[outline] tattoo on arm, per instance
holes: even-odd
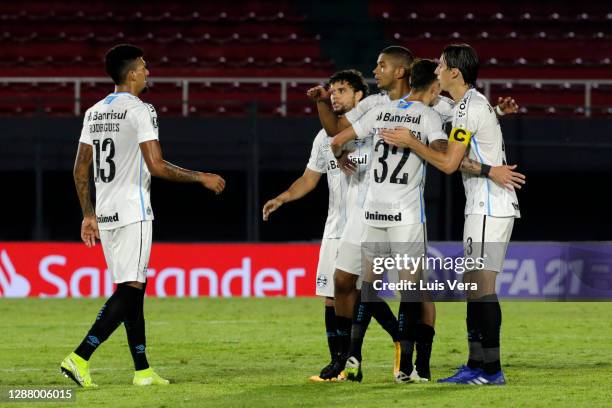
[[[460,171],[471,175],[480,176],[481,174],[481,163],[478,162],[471,159],[470,160],[467,156],[462,159],[462,161],[460,167]]]
[[[199,176],[200,172],[184,169],[173,164],[163,160],[162,164],[163,174],[161,177],[175,182],[183,182],[187,183],[194,182],[199,182]]]
[[[89,180],[90,168],[92,161],[92,146],[87,144],[81,143],[78,150],[73,172],[74,181],[83,215],[84,217],[95,216],[95,211],[91,199],[89,185]]]

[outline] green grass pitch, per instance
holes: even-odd
[[[428,406],[443,407],[476,406],[505,407],[532,406],[609,406],[612,380],[612,326],[610,322],[612,303],[547,303],[503,302],[502,361],[509,384],[503,387],[482,387],[428,384],[396,385],[392,378],[393,345],[373,319],[364,346],[364,383],[309,383],[307,379],[329,361],[323,324],[323,303],[321,299],[209,299],[149,299],[145,301],[149,361],[159,374],[171,380],[171,386],[137,388],[131,385],[133,370],[124,330],[121,326],[91,359],[92,377],[99,386],[97,390],[77,390],[77,403],[45,403],[39,406],[142,407],[296,406],[303,407],[356,406]],[[104,300],[76,299],[0,299],[0,388],[72,385],[59,372],[59,363],[82,339]],[[432,364],[434,379],[449,375],[465,358],[464,303],[438,304],[438,317]],[[10,402],[1,406],[15,407],[32,405]]]

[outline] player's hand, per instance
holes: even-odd
[[[526,176],[518,172],[513,171],[516,169],[517,165],[504,165],[492,167],[489,173],[488,177],[496,183],[501,186],[511,191],[515,188],[520,189],[525,184],[526,180]]]
[[[420,143],[409,129],[399,127],[401,128],[389,129],[382,129],[379,135],[387,144],[395,146],[402,148],[410,148],[416,144],[414,143]]]
[[[269,219],[270,214],[279,208],[283,203],[282,201],[277,198],[276,198],[266,202],[263,208],[263,220],[266,221]]]
[[[330,99],[330,92],[321,85],[308,89],[307,94],[308,98],[315,102],[324,101],[326,101]]]
[[[225,180],[220,176],[216,174],[210,173],[201,173],[200,179],[200,183],[206,188],[212,191],[218,195],[224,190],[225,186]]]
[[[96,243],[96,239],[100,240],[98,225],[95,215],[91,216],[84,217],[82,222],[81,229],[81,238],[87,247],[92,248]]]
[[[505,114],[510,114],[517,113],[519,109],[518,105],[514,99],[510,97],[499,97],[498,100],[498,106],[501,111]]]
[[[350,152],[346,151],[344,152],[343,152],[341,156],[337,159],[339,166],[343,173],[349,176],[355,173],[357,168],[356,164],[349,159],[349,156]]]

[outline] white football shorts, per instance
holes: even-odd
[[[134,281],[145,283],[146,279],[146,273],[150,257],[152,242],[152,220],[133,223],[111,230],[100,230],[100,238],[107,265],[112,274],[114,283],[118,283]]]

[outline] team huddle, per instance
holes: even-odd
[[[505,97],[494,109],[475,87],[478,71],[478,57],[468,44],[446,46],[439,62],[415,58],[408,49],[397,46],[385,48],[379,55],[374,73],[380,93],[371,96],[362,74],[354,70],[339,71],[330,77],[327,87],[319,86],[308,90],[308,96],[315,102],[323,129],[316,135],[304,174],[285,191],[263,205],[263,220],[285,203],[299,199],[314,189],[325,172],[329,191],[329,208],[318,261],[316,294],[325,298],[325,324],[331,360],[311,381],[362,381],[362,344],[372,316],[390,336],[395,347],[393,373],[396,383],[431,382],[430,360],[435,333],[436,308],[428,290],[401,290],[397,317],[375,288],[381,277],[372,266],[379,258],[396,256],[422,257],[428,250],[424,195],[426,162],[448,174],[461,170],[466,196],[464,235],[464,256],[484,259],[482,268],[466,272],[462,280],[478,288],[467,293],[468,360],[454,375],[437,381],[461,384],[505,384],[500,361],[500,341],[501,311],[495,290],[496,275],[501,271],[514,220],[521,216],[514,188],[520,188],[526,178],[506,163],[503,139],[497,116],[518,111],[514,100]],[[105,56],[105,69],[115,84],[115,90],[86,111],[74,169],[74,179],[83,215],[81,238],[89,248],[100,240],[116,289],[100,310],[83,340],[61,363],[61,372],[80,386],[94,388],[88,364],[93,353],[123,322],[134,365],[133,385],[165,385],[169,383],[150,367],[146,355],[145,321],[143,307],[153,230],[150,190],[152,176],[176,182],[197,183],[219,195],[225,189],[225,181],[219,175],[180,168],[164,160],[159,142],[157,114],[153,106],[137,98],[147,87],[148,72],[142,49],[126,44],[113,47]],[[419,267],[395,269],[399,279],[410,282],[426,280],[427,270]],[[90,197],[89,183],[92,168],[96,191],[95,208]],[[452,124],[449,136],[444,131],[446,123]],[[445,90],[452,98],[439,95]]]
[[[426,161],[447,174],[461,170],[466,194],[464,234],[464,256],[484,260],[483,267],[464,274],[463,281],[477,289],[467,292],[468,361],[453,375],[437,382],[481,385],[506,383],[500,361],[500,341],[501,311],[495,290],[496,277],[502,268],[514,221],[520,214],[515,190],[524,183],[525,177],[507,165],[502,134],[497,116],[518,111],[515,102],[509,98],[501,99],[495,109],[475,87],[478,71],[478,56],[468,44],[446,46],[439,62],[415,58],[408,49],[397,46],[387,47],[380,53],[374,73],[381,93],[369,96],[362,74],[354,70],[340,71],[329,78],[329,90],[321,86],[310,89],[307,95],[315,101],[323,128],[315,139],[305,173],[284,192],[263,206],[264,221],[284,203],[301,198],[315,187],[323,173],[328,174],[329,210],[320,252],[316,283],[317,295],[325,297],[325,322],[331,361],[318,375],[311,377],[312,381],[363,380],[361,344],[371,319],[376,319],[395,344],[393,375],[397,383],[417,383],[431,381],[430,360],[435,332],[436,308],[427,290],[400,290],[400,305],[397,318],[375,288],[381,277],[372,271],[375,258],[396,256],[423,257],[427,250],[427,238],[424,194]],[[415,283],[426,279],[427,270],[406,268],[395,271],[401,280]],[[449,137],[443,130],[446,123],[452,124]],[[439,95],[441,91],[449,92],[451,99]]]

